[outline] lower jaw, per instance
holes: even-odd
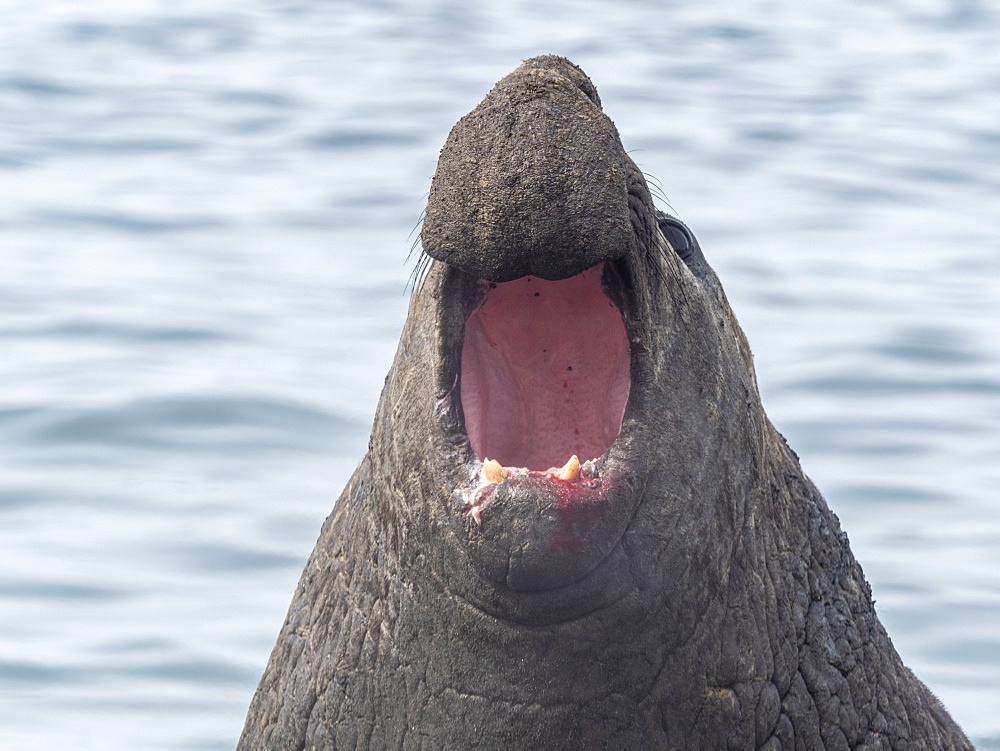
[[[503,479],[493,482],[483,479],[481,465],[476,465],[475,475],[469,484],[453,492],[453,509],[458,514],[470,542],[469,553],[483,574],[501,588],[521,592],[543,591],[566,587],[585,577],[603,561],[622,534],[622,513],[629,504],[620,492],[622,483],[610,471],[601,475],[597,468],[589,478],[580,473],[575,479],[561,479],[549,471],[505,469]]]
[[[460,540],[464,558],[478,570],[496,596],[516,604],[524,594],[563,591],[570,610],[587,609],[587,599],[595,597],[592,587],[612,586],[612,581],[600,583],[609,558],[622,553],[621,541],[634,515],[637,484],[625,455],[629,453],[627,437],[622,445],[615,445],[599,459],[582,463],[575,477],[560,478],[562,468],[540,471],[521,468],[501,468],[501,477],[493,482],[486,477],[484,464],[474,460],[461,466],[460,475],[452,474],[451,525]],[[580,603],[570,591],[579,590]],[[599,597],[615,597],[613,592]],[[460,467],[452,465],[452,473]]]

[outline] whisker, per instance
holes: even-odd
[[[414,233],[417,233],[420,228],[425,217],[426,210],[422,210],[414,226],[407,236],[408,239],[414,236]],[[418,233],[406,258],[406,262],[409,262],[414,252],[420,243],[420,237]]]
[[[432,263],[433,259],[421,250],[420,254],[414,267],[410,275],[407,286],[411,297],[419,289],[423,282]],[[414,250],[419,243],[419,240],[414,244]]]
[[[649,187],[650,185],[650,192],[654,198],[660,201],[672,211],[674,211],[669,199],[659,180],[653,175],[649,173],[643,172]]]
[[[419,230],[425,217],[426,211],[421,211],[419,218],[413,228],[408,235],[408,239],[416,234],[403,265],[410,263],[416,255],[416,261],[408,279],[406,287],[411,297],[415,294],[421,285],[427,273],[433,259],[423,252]]]

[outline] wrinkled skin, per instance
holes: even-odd
[[[568,60],[546,56],[528,61],[497,85],[480,106],[457,124],[443,149],[422,232],[423,250],[436,259],[417,290],[377,411],[369,449],[322,529],[249,712],[240,749],[359,748],[583,748],[944,749],[972,747],[937,699],[902,663],[874,612],[870,590],[836,518],[762,410],[748,346],[714,275],[686,228],[655,212],[642,175],[625,153],[589,79]],[[602,461],[603,488],[566,507],[556,483],[534,476],[497,483],[476,524],[457,489],[468,487],[478,465],[465,430],[459,378],[464,324],[493,283],[531,275],[552,280],[567,278],[605,261],[605,290],[621,311],[631,350],[631,388],[620,434]],[[553,545],[571,513],[573,544]]]

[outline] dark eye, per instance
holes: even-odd
[[[662,213],[658,218],[658,225],[670,245],[684,263],[689,261],[693,250],[693,242],[689,230],[677,220]]]

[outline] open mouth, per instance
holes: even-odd
[[[627,287],[616,261],[604,261],[565,279],[553,281],[529,275],[506,282],[477,281],[479,292],[465,311],[457,389],[450,395],[460,403],[472,464],[469,485],[457,489],[463,516],[482,526],[482,512],[499,498],[532,490],[558,498],[557,508],[580,508],[603,502],[607,488],[603,475],[610,450],[621,432],[632,381],[632,353],[623,310],[629,308]]]
[[[604,262],[568,279],[553,282],[530,276],[503,283],[491,283],[482,304],[468,318],[465,328],[461,366],[461,398],[468,438],[477,459],[487,464],[487,479],[498,477],[496,465],[544,472],[558,468],[571,475],[582,461],[597,459],[607,451],[620,432],[630,387],[630,348],[621,313],[604,291]]]

